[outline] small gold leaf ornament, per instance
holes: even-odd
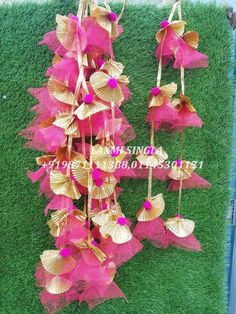
[[[64,293],[68,291],[72,286],[73,285],[72,281],[69,280],[63,277],[59,276],[56,276],[52,278],[50,282],[47,283],[45,287],[48,293],[55,295]]]
[[[54,170],[50,172],[50,187],[53,192],[57,195],[64,195],[73,199],[78,199],[82,196],[81,195],[76,186],[74,182],[68,176],[64,174],[59,171]]]
[[[167,153],[164,151],[162,147],[156,148],[152,146],[147,146],[144,151],[137,156],[137,160],[141,163],[140,164],[150,167],[156,167],[162,164],[168,157]]]
[[[54,275],[60,275],[65,274],[71,271],[75,268],[76,264],[76,263],[75,259],[71,256],[71,252],[69,248],[65,248],[61,250],[48,250],[44,251],[42,255],[40,257],[43,267],[46,271]]]
[[[69,89],[65,82],[59,80],[51,76],[48,82],[48,87],[49,95],[59,101],[69,105],[74,105],[78,106],[78,104],[75,98],[75,96]]]
[[[162,193],[159,194],[151,198],[150,200],[148,199],[144,202],[142,206],[139,210],[136,215],[138,221],[143,221],[143,222],[147,221],[151,221],[157,218],[163,213],[165,206],[165,204]]]
[[[106,8],[99,6],[93,6],[91,13],[91,16],[96,19],[99,25],[108,32],[109,32],[111,38],[115,38],[119,35],[118,24],[118,17],[114,11],[113,13],[108,5],[107,8]]]
[[[193,172],[196,168],[196,166],[192,163],[189,161],[180,160],[176,160],[172,167],[172,168],[168,176],[169,177],[174,180],[185,180],[190,178]]]
[[[174,218],[170,218],[165,222],[164,223],[167,229],[171,231],[176,236],[181,238],[186,237],[193,233],[195,226],[195,225],[194,221],[187,219],[182,218],[182,216],[178,215],[177,214]]]
[[[160,23],[161,28],[156,34],[156,39],[159,44],[164,37],[165,37],[168,30],[168,29],[172,29],[176,35],[181,36],[183,35],[186,22],[181,20],[178,20],[170,22],[166,20],[165,20]]]
[[[177,84],[173,83],[167,84],[169,85],[164,85],[160,87],[153,87],[150,92],[148,103],[149,108],[153,107],[157,107],[161,106],[164,102],[166,100],[170,100],[172,96],[176,93],[177,88]]]
[[[121,75],[117,77],[115,77],[101,71],[98,71],[91,75],[90,80],[91,85],[97,96],[101,99],[107,102],[120,102],[124,100],[124,96],[122,90],[122,85],[128,85],[129,81],[128,77],[124,75]]]

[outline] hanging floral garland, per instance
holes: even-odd
[[[115,40],[123,31],[119,22],[123,14],[124,6],[118,16],[105,1],[103,7],[90,0],[81,0],[77,15],[56,16],[57,29],[46,34],[40,44],[46,45],[54,54],[53,61],[46,73],[48,83],[40,88],[31,88],[30,92],[39,102],[32,108],[37,114],[31,125],[21,133],[29,140],[27,146],[44,152],[44,154],[36,159],[39,169],[34,172],[29,171],[28,175],[33,182],[40,181],[40,192],[45,194],[49,201],[45,209],[45,214],[52,210],[48,224],[51,234],[55,240],[55,249],[43,251],[36,273],[37,284],[42,288],[40,299],[47,313],[55,313],[73,301],[86,302],[91,309],[104,300],[125,296],[114,281],[118,267],[130,259],[143,248],[139,240],[147,239],[160,248],[174,246],[197,251],[201,249],[200,242],[192,235],[195,226],[193,221],[182,217],[181,210],[182,190],[197,187],[210,187],[209,183],[194,172],[196,166],[188,161],[183,160],[182,151],[184,140],[184,129],[188,127],[202,127],[202,122],[190,100],[185,94],[184,69],[207,66],[208,58],[197,50],[198,36],[196,32],[184,32],[185,23],[182,19],[181,1],[177,1],[173,6],[168,21],[161,21],[161,30],[155,35],[159,44],[155,53],[159,61],[156,86],[151,89],[148,101],[148,109],[147,121],[151,125],[150,142],[144,151],[137,156],[138,166],[135,170],[118,168],[120,162],[129,160],[129,153],[123,146],[135,137],[135,133],[120,110],[120,106],[126,102],[131,94],[128,88],[129,78],[123,74],[124,66],[115,60],[112,45]],[[123,177],[145,178],[149,176],[147,196],[137,214],[138,222],[133,233],[130,231],[131,224],[120,208],[117,198],[121,190],[117,185]],[[168,157],[164,149],[155,144],[155,131],[167,127],[180,133],[180,154],[171,170],[164,167]],[[160,217],[166,207],[162,193],[153,195],[152,186],[153,178],[161,180],[170,180],[169,190],[179,191],[177,215],[164,222]],[[162,67],[170,61],[174,61],[174,68],[180,69],[181,83],[181,92],[178,99],[172,99],[177,90],[177,85],[173,83],[161,85]],[[179,21],[171,21],[177,8]]]
[[[208,57],[197,51],[199,37],[197,32],[190,32],[184,33],[186,22],[182,20],[181,0],[174,3],[168,19],[160,23],[161,28],[156,34],[156,38],[158,45],[155,54],[159,61],[156,86],[152,87],[149,96],[147,122],[151,123],[151,133],[150,146],[147,151],[139,155],[137,158],[141,165],[149,167],[148,186],[148,190],[147,197],[137,214],[138,221],[133,234],[140,240],[147,239],[159,248],[166,248],[170,246],[174,246],[190,250],[200,251],[201,247],[200,243],[193,235],[195,225],[194,221],[184,218],[181,213],[182,190],[192,188],[209,188],[211,185],[204,179],[194,172],[196,166],[191,162],[183,159],[184,130],[189,127],[194,127],[201,128],[202,122],[190,100],[185,94],[185,82],[184,73],[185,69],[204,67],[208,67]],[[165,206],[164,200],[162,194],[152,196],[152,187],[153,173],[154,169],[162,164],[162,176],[167,180],[171,180],[169,186],[169,190],[175,191],[179,192],[177,211],[175,217],[163,221],[160,217],[164,210]],[[167,153],[161,147],[157,148],[154,143],[154,131],[162,129],[173,130],[180,133],[180,151],[179,158],[175,161],[170,169],[165,171],[164,164],[168,157]],[[178,99],[172,99],[177,90],[177,84],[173,82],[166,85],[161,85],[162,67],[170,62],[173,62],[173,67],[180,70],[181,91]],[[178,10],[178,20],[172,21],[174,15],[176,10]]]
[[[135,137],[135,133],[120,110],[120,106],[130,97],[128,86],[129,78],[123,74],[124,66],[115,60],[112,48],[113,41],[122,33],[122,28],[119,24],[124,8],[118,16],[105,1],[103,6],[99,6],[91,1],[81,0],[77,15],[56,16],[57,29],[45,35],[41,43],[48,46],[54,54],[53,63],[46,72],[49,79],[47,84],[40,88],[33,88],[29,91],[39,102],[33,109],[37,114],[32,124],[21,133],[30,141],[26,144],[45,153],[36,159],[39,169],[35,172],[29,172],[28,175],[33,182],[40,181],[40,193],[44,193],[50,201],[45,210],[46,215],[52,209],[51,217],[48,223],[51,235],[55,238],[56,249],[43,251],[36,273],[37,284],[43,289],[39,296],[47,312],[54,313],[73,301],[87,302],[90,308],[105,300],[125,295],[113,281],[118,267],[131,258],[142,248],[142,244],[130,232],[130,223],[122,211],[117,200],[117,194],[121,191],[116,185],[127,174],[116,165],[129,157],[124,147],[121,151],[117,148]],[[83,204],[82,209],[78,209],[79,204]]]

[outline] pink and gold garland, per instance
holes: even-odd
[[[140,164],[149,167],[148,184],[148,190],[147,197],[137,214],[138,221],[133,234],[140,240],[146,239],[159,248],[166,248],[170,246],[174,246],[185,249],[197,251],[201,250],[200,242],[192,235],[196,224],[191,220],[184,218],[181,213],[182,190],[192,188],[209,188],[211,185],[204,179],[195,173],[195,165],[191,162],[183,159],[184,130],[189,127],[194,127],[201,128],[202,122],[190,100],[185,94],[185,83],[184,70],[188,69],[208,66],[208,57],[197,51],[199,37],[196,32],[190,32],[184,33],[186,22],[182,20],[181,0],[174,3],[168,19],[160,23],[161,28],[156,34],[156,38],[158,45],[155,54],[159,61],[156,86],[151,89],[149,96],[147,122],[151,124],[150,139],[150,145],[145,153],[140,154],[137,158]],[[177,214],[172,218],[168,218],[165,222],[160,218],[165,208],[165,204],[162,193],[152,196],[152,187],[153,173],[160,165],[162,170],[161,179],[170,180],[169,191],[179,191],[177,210]],[[170,131],[175,131],[180,133],[180,151],[178,159],[174,162],[172,168],[165,171],[165,162],[169,157],[162,147],[156,147],[154,141],[154,130],[166,129]],[[181,91],[178,99],[172,99],[177,90],[177,84],[173,82],[166,85],[161,85],[162,67],[170,62],[173,62],[173,67],[180,70]],[[176,10],[178,11],[178,20],[172,21],[174,15]]]
[[[40,181],[40,193],[44,193],[50,201],[45,209],[45,215],[51,210],[51,217],[48,222],[50,233],[54,238],[56,249],[43,251],[36,273],[37,284],[42,288],[40,299],[47,312],[54,313],[74,301],[87,302],[91,309],[104,300],[125,296],[115,283],[114,278],[118,267],[130,259],[143,248],[139,240],[147,239],[160,248],[174,246],[199,251],[201,247],[197,239],[193,236],[194,222],[181,216],[181,201],[183,189],[198,187],[209,187],[209,183],[195,173],[193,164],[183,160],[182,151],[185,127],[201,127],[202,123],[189,99],[185,94],[184,81],[184,69],[207,66],[207,57],[197,51],[198,36],[196,32],[183,33],[186,22],[182,21],[181,0],[175,3],[168,20],[161,22],[161,30],[155,35],[159,44],[155,53],[159,61],[156,86],[152,88],[149,96],[147,122],[151,123],[150,145],[136,157],[139,165],[135,171],[118,167],[121,162],[129,160],[127,150],[116,148],[124,145],[135,137],[135,133],[120,110],[120,106],[127,100],[131,94],[128,88],[129,78],[123,74],[124,66],[115,60],[112,46],[113,42],[122,32],[122,28],[119,24],[124,8],[118,16],[105,1],[102,7],[92,1],[81,0],[77,15],[56,16],[57,29],[46,34],[40,44],[47,45],[54,54],[52,65],[47,69],[48,83],[40,88],[31,88],[30,92],[39,102],[33,108],[37,115],[29,127],[21,133],[30,141],[26,145],[45,153],[36,159],[39,169],[35,172],[29,172],[28,175],[33,182]],[[148,188],[147,197],[137,214],[138,222],[132,235],[130,228],[131,224],[122,211],[116,197],[122,191],[117,185],[123,177],[144,178],[148,176]],[[166,163],[168,156],[162,147],[157,147],[155,143],[155,131],[166,127],[180,132],[180,156],[172,169],[158,168]],[[154,177],[161,180],[171,180],[169,190],[179,190],[178,214],[164,222],[160,217],[166,207],[162,194],[153,195],[152,182]],[[172,98],[178,87],[175,83],[161,85],[162,66],[174,60],[174,68],[180,69],[181,77],[181,93],[177,100]],[[177,8],[180,20],[171,21]]]

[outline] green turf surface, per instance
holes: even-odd
[[[188,252],[173,248],[163,251],[157,249],[146,243],[144,250],[129,262],[120,268],[116,281],[127,296],[128,303],[124,300],[113,300],[100,305],[91,312],[95,314],[122,313],[133,314],[140,313],[171,314],[189,313],[198,314],[222,314],[226,312],[226,293],[224,252],[226,248],[226,216],[229,193],[228,189],[232,120],[231,84],[228,74],[230,67],[230,47],[231,35],[225,9],[209,5],[185,5],[184,16],[188,23],[187,30],[198,30],[201,39],[199,48],[209,56],[210,64],[209,69],[188,71],[186,79],[186,94],[190,96],[205,124],[201,130],[192,129],[187,131],[184,152],[184,159],[204,161],[203,169],[198,172],[213,184],[212,190],[192,190],[183,193],[183,213],[196,222],[196,236],[202,241],[203,253]],[[1,43],[0,72],[1,160],[0,166],[1,180],[1,223],[0,234],[2,250],[0,256],[1,305],[0,314],[33,314],[44,313],[38,298],[39,289],[35,287],[34,271],[42,251],[53,247],[53,241],[49,234],[45,218],[42,211],[46,203],[46,199],[37,196],[37,186],[30,183],[26,177],[26,169],[36,169],[34,158],[40,154],[23,148],[24,140],[17,135],[34,117],[28,110],[34,102],[26,91],[29,86],[38,87],[45,81],[44,72],[50,64],[52,56],[46,47],[39,47],[35,44],[41,39],[44,33],[55,27],[55,14],[72,12],[76,10],[73,1],[62,4],[56,1],[52,4],[37,5],[31,4],[9,7],[0,7]],[[149,88],[155,84],[156,74],[156,61],[153,55],[155,44],[154,34],[159,27],[159,22],[167,17],[170,10],[148,7],[127,7],[123,20],[124,33],[115,44],[116,58],[126,66],[126,73],[130,78],[130,87],[133,93],[132,99],[123,107],[123,111],[137,132],[137,137],[131,145],[147,145],[149,135],[149,127],[144,123],[147,110],[146,101]],[[128,180],[121,185],[126,188],[120,199],[121,204],[127,216],[134,216],[145,195],[147,182]],[[172,160],[178,156],[178,137],[173,134],[160,133],[155,136],[157,141],[164,146]],[[166,193],[166,183],[154,182],[154,191],[164,193],[166,202],[166,215],[170,216],[176,211],[177,193]],[[179,73],[170,68],[164,72],[163,83],[169,83],[171,79],[179,83]],[[72,304],[61,313],[88,313],[87,306]],[[1,99],[4,94],[8,99]]]

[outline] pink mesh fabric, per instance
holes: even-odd
[[[202,121],[196,112],[191,112],[186,109],[188,108],[182,107],[179,111],[179,121],[178,121],[172,125],[172,128],[176,130],[182,130],[188,127],[192,127],[201,128],[203,123]]]
[[[149,124],[150,123],[154,120],[154,126],[157,131],[161,129],[162,128],[167,129],[173,125],[174,125],[179,122],[179,117],[177,109],[173,107],[170,103],[167,102],[165,103],[159,107],[154,107],[149,109],[146,120]]]
[[[174,68],[179,68],[182,66],[187,69],[190,68],[201,68],[208,67],[208,58],[206,55],[199,52],[195,49],[189,46],[182,38],[179,38],[171,42],[171,48],[174,52],[174,57],[175,59],[174,64]]]
[[[107,300],[109,300],[115,298],[125,298],[124,294],[118,286],[113,282],[111,284],[106,286],[90,285],[81,293],[80,298],[80,302],[81,302],[85,301],[88,305],[90,309],[94,308],[97,305]]]
[[[121,266],[121,265],[129,260],[134,256],[140,251],[142,250],[143,246],[137,239],[133,236],[131,240],[129,242],[122,244],[116,244],[112,242],[111,238],[105,239],[101,239],[101,244],[100,246],[103,251],[109,256],[112,262],[114,262],[117,267]]]
[[[138,221],[133,232],[134,236],[141,241],[146,239],[150,241],[154,241],[160,238],[162,238],[165,233],[165,229],[163,221],[160,217],[157,218],[151,221],[142,222]]]
[[[72,210],[76,207],[75,206],[73,203],[72,199],[63,195],[55,195],[46,207],[44,211],[45,215],[46,215],[48,214],[48,210],[58,210],[63,209]]]

